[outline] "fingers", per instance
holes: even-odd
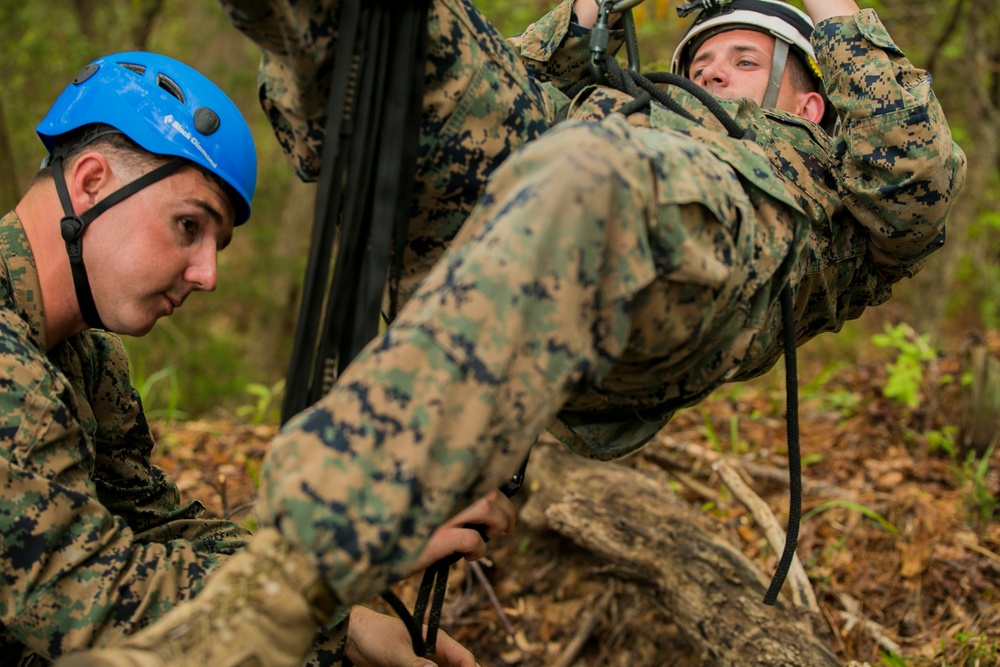
[[[437,631],[436,652],[432,657],[433,663],[426,658],[416,656],[413,651],[408,632],[404,624],[397,618],[384,615],[362,606],[356,606],[352,608],[347,641],[347,657],[358,667],[436,667],[478,667],[472,653],[442,630]]]
[[[467,560],[478,560],[487,554],[487,541],[512,531],[516,522],[516,508],[512,502],[498,490],[493,490],[451,518],[433,533],[423,551],[417,558],[407,576],[424,569],[441,559],[458,553]],[[479,532],[479,528],[483,529],[486,538]]]
[[[501,535],[509,533],[514,529],[516,522],[516,508],[511,500],[505,496],[498,490],[493,490],[450,519],[445,525],[450,526],[480,525],[486,527],[486,539],[493,539]]]
[[[444,631],[439,630],[437,636],[436,647],[436,651],[433,658],[439,667],[477,667],[478,665],[473,655],[470,651],[453,639]]]

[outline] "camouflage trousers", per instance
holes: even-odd
[[[264,469],[259,514],[293,541],[314,551],[332,588],[344,603],[367,599],[404,571],[430,534],[454,509],[506,480],[517,469],[536,437],[564,409],[595,415],[701,396],[728,377],[757,339],[760,311],[747,291],[758,256],[754,203],[732,170],[706,148],[679,134],[629,126],[621,115],[612,115],[600,123],[568,121],[517,152],[494,173],[484,194],[455,241],[382,337],[372,342],[317,404],[289,422],[271,445]],[[643,441],[626,432],[635,425],[653,432],[669,418],[669,410],[653,423],[632,416],[587,442],[567,440],[579,453],[603,459],[621,455]],[[780,207],[772,208],[773,223],[790,222]]]
[[[455,237],[481,193],[489,174],[517,149],[549,128],[555,109],[552,101],[526,72],[520,60],[497,31],[468,0],[438,0],[430,6],[428,51],[413,203],[399,289],[400,302],[406,300]],[[319,177],[331,74],[336,46],[338,0],[265,0],[220,0],[235,26],[261,47],[260,96],[263,107],[290,162],[302,180],[312,181]]]

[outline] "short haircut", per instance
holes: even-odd
[[[52,151],[52,155],[60,157],[68,164],[85,151],[94,150],[103,154],[113,162],[115,168],[121,172],[119,176],[124,180],[132,180],[142,173],[166,161],[164,157],[147,151],[114,127],[106,124],[90,124],[59,137]],[[53,177],[49,160],[34,176],[29,186]]]
[[[819,81],[811,74],[810,69],[804,61],[802,56],[797,49],[793,47],[789,51],[790,57],[786,61],[786,67],[789,71],[789,80],[795,91],[800,93],[811,92],[821,92],[819,85]]]

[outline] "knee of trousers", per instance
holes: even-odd
[[[620,124],[566,122],[512,155],[495,173],[462,234],[465,239],[501,236],[517,239],[517,263],[537,254],[546,266],[558,267],[560,258],[567,257],[567,266],[579,266],[589,277],[580,274],[579,278],[601,283],[598,291],[604,304],[633,294],[654,279],[655,271],[650,252],[649,229],[657,214],[656,181],[650,160],[631,139],[623,118]],[[493,243],[492,248],[511,246]]]

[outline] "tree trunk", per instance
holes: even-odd
[[[545,444],[534,448],[528,468],[528,480],[534,489],[520,515],[531,528],[551,528],[608,561],[618,576],[645,584],[674,615],[673,619],[692,645],[698,648],[705,666],[833,666],[841,664],[831,649],[824,620],[803,608],[792,608],[782,600],[773,608],[761,602],[768,582],[757,566],[727,540],[716,525],[670,492],[666,475],[610,463],[593,462]]]

